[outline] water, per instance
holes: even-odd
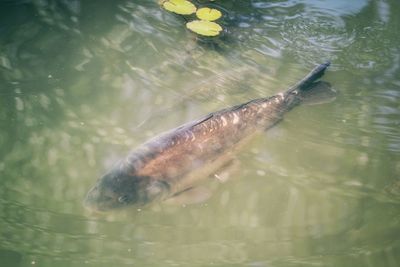
[[[346,266],[398,266],[400,262],[400,217],[399,213],[400,195],[400,33],[400,3],[396,0],[318,1],[314,0],[270,1],[217,1],[211,4],[224,11],[223,26],[227,29],[224,35],[215,41],[198,40],[184,29],[184,20],[160,9],[156,1],[22,1],[3,1],[0,5],[0,172],[0,266]],[[329,59],[334,63],[325,77],[340,92],[335,102],[317,106],[302,106],[290,112],[278,126],[254,140],[237,156],[240,166],[233,171],[228,182],[219,184],[209,179],[214,190],[211,199],[202,204],[182,207],[160,205],[139,209],[133,209],[96,216],[88,214],[81,205],[85,193],[98,177],[131,149],[156,134],[216,110],[255,98],[274,94],[296,82],[315,65]]]

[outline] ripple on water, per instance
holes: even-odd
[[[283,23],[281,32],[281,36],[283,40],[283,45],[287,48],[300,60],[304,62],[312,62],[317,63],[327,59],[334,61],[337,58],[336,53],[346,47],[351,45],[355,36],[347,31],[345,23],[341,17],[337,16],[331,16],[330,14],[319,11],[308,11],[310,14],[292,19],[286,19]]]

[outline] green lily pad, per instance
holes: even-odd
[[[206,7],[205,7],[197,10],[196,15],[199,19],[209,21],[213,21],[219,19],[222,15],[222,14],[219,10]]]
[[[222,27],[218,24],[214,22],[203,20],[193,20],[195,21],[188,22],[186,25],[187,28],[196,33],[205,36],[215,36],[219,35],[222,30]]]
[[[196,6],[190,2],[186,0],[169,0],[162,3],[163,7],[167,10],[181,15],[189,15],[195,12],[196,12]]]

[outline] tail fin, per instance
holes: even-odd
[[[301,90],[305,90],[314,82],[323,76],[325,72],[325,70],[329,67],[331,63],[328,61],[327,63],[321,64],[316,67],[306,76],[294,86],[290,89],[287,91]]]
[[[336,99],[337,93],[331,86],[330,83],[323,81],[318,81],[312,83],[308,86],[306,90],[301,90],[299,94],[297,96],[301,102],[302,104],[309,105],[314,105],[328,103],[333,101]]]
[[[336,95],[336,91],[331,88],[330,84],[326,82],[316,81],[323,76],[325,71],[329,67],[330,63],[329,61],[314,68],[311,72],[295,85],[285,92],[285,100],[289,109],[303,101],[306,104],[313,104],[324,103],[329,102],[335,99]]]

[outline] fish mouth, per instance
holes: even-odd
[[[93,205],[89,205],[85,202],[84,201],[83,205],[85,213],[91,216],[94,215],[101,215],[106,214],[106,212],[107,210],[99,208],[98,206]]]
[[[95,186],[89,190],[85,197],[83,201],[83,205],[85,209],[91,212],[103,212],[108,210],[112,208],[110,207],[106,207],[110,205],[105,204],[108,202],[100,201],[101,197],[101,194],[98,188],[98,186]]]
[[[85,209],[91,212],[99,213],[108,211],[113,210],[125,208],[129,205],[133,205],[135,203],[121,201],[123,198],[113,194],[108,191],[104,191],[100,189],[98,185],[96,185],[88,191],[83,201],[83,205]]]
[[[112,209],[114,208],[110,205],[100,204],[98,202],[87,197],[83,200],[83,206],[88,212],[93,213],[103,213]]]
[[[83,207],[88,211],[92,213],[93,212],[100,212],[104,211],[96,202],[96,201],[91,198],[90,193],[91,192],[90,190],[84,199],[82,203]]]

